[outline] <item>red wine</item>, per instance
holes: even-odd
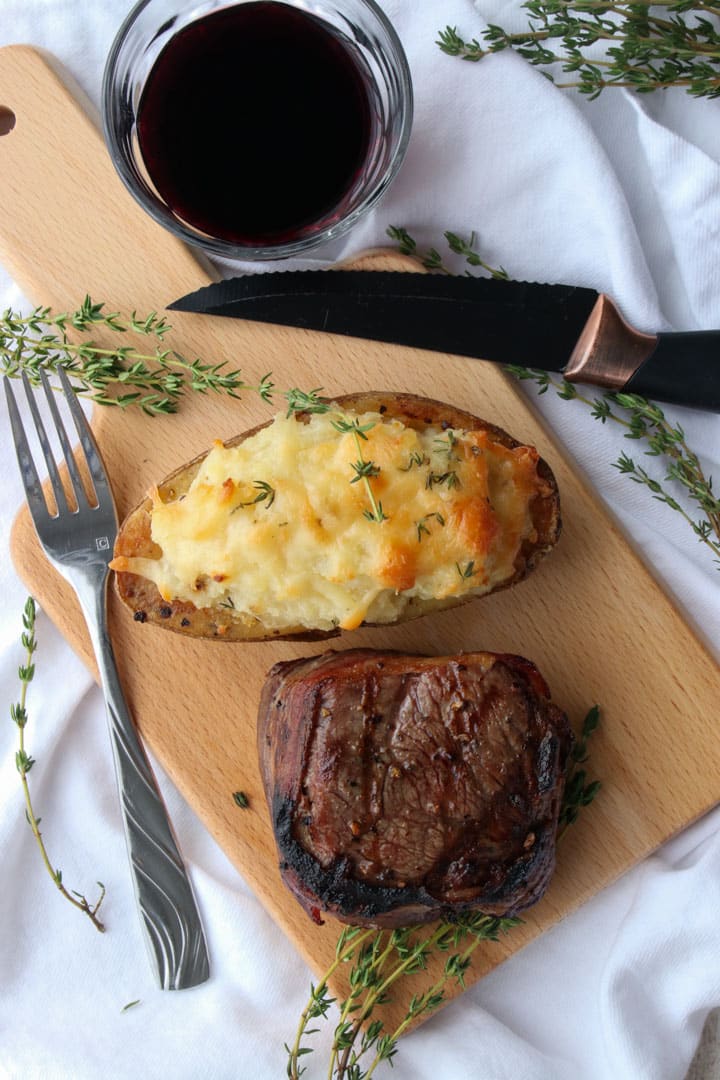
[[[274,0],[258,0],[213,12],[179,30],[162,50],[143,88],[138,111],[138,140],[145,166],[157,190],[176,216],[211,236],[248,246],[289,242],[330,224],[344,204],[368,157],[372,135],[372,107],[369,78],[349,41],[315,16]]]

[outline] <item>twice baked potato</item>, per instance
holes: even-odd
[[[522,445],[501,429],[454,406],[418,396],[388,392],[364,392],[326,401],[327,411],[280,416],[213,449],[168,476],[127,518],[119,531],[112,564],[120,597],[135,612],[135,618],[196,637],[243,641],[285,638],[322,639],[359,626],[398,623],[505,588],[524,578],[557,541],[561,526],[559,494],[552,471],[533,447]]]

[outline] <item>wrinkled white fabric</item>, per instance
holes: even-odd
[[[194,991],[172,994],[156,991],[149,973],[131,894],[100,693],[52,626],[39,617],[38,676],[31,689],[28,749],[38,761],[30,777],[49,850],[68,883],[93,897],[96,877],[105,882],[107,933],[102,937],[56,895],[29,835],[14,762],[16,732],[9,720],[0,725],[0,847],[3,870],[0,909],[0,1076],[20,1080],[134,1078],[273,1080],[284,1075],[283,1042],[291,1038],[308,990],[311,973],[157,766],[204,916],[212,960],[212,979]],[[483,256],[518,279],[576,282],[608,291],[642,329],[720,328],[720,101],[695,101],[679,91],[639,98],[620,90],[592,101],[553,88],[539,72],[507,52],[473,66],[445,56],[433,44],[447,23],[471,38],[491,21],[524,25],[518,2],[447,0],[442,4],[382,0],[407,50],[416,87],[416,120],[406,164],[383,203],[347,238],[316,256],[323,261],[383,243],[388,224],[404,225],[423,244],[443,248],[442,231],[475,232]],[[706,1015],[720,1000],[720,811],[714,811],[502,966],[402,1042],[392,1075],[398,1080],[575,1080],[681,1080],[689,1066]],[[711,558],[683,521],[610,467],[627,444],[618,430],[591,420],[586,408],[545,395],[536,405],[713,654],[720,654],[720,578]],[[53,51],[97,104],[104,56],[128,6],[120,0],[81,5],[65,0],[0,0],[0,43],[31,42]],[[7,558],[9,526],[22,498],[4,409],[0,409],[0,439],[6,461],[0,501],[4,557],[0,561],[0,697],[7,704],[17,696],[20,615],[25,593]],[[710,475],[720,476],[720,418],[670,408]],[[0,267],[0,306],[27,302]],[[307,1077],[326,1075],[309,1057]]]

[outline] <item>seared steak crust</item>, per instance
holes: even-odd
[[[515,914],[537,901],[544,893],[554,868],[557,823],[572,735],[565,715],[552,702],[545,682],[530,661],[506,654],[474,653],[439,659],[367,650],[352,650],[274,665],[268,676],[260,704],[258,735],[261,766],[285,883],[315,919],[324,910],[349,923],[388,927],[425,922],[475,907],[489,914]]]

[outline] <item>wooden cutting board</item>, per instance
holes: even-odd
[[[602,795],[562,842],[557,872],[546,898],[527,915],[525,926],[478,956],[468,981],[473,981],[617,877],[720,799],[720,745],[715,728],[720,682],[717,667],[519,393],[513,381],[491,365],[428,352],[238,321],[174,314],[171,346],[186,355],[241,366],[250,382],[271,369],[277,386],[324,387],[330,394],[367,389],[410,391],[447,400],[488,418],[539,448],[556,472],[563,500],[565,528],[559,547],[525,584],[474,604],[401,627],[348,634],[337,647],[366,646],[432,653],[485,649],[522,653],[534,660],[576,726],[595,701],[602,707],[602,728],[593,745],[592,770],[603,782]],[[207,282],[209,273],[189,251],[144,215],[117,180],[94,122],[42,55],[24,46],[0,49],[0,106],[13,110],[17,124],[0,142],[0,259],[32,300],[61,310],[77,306],[86,292],[121,312],[148,312]],[[281,882],[255,755],[256,707],[265,672],[275,661],[316,652],[318,647],[281,643],[251,645],[193,642],[138,623],[112,601],[111,628],[124,684],[141,732],[191,805],[315,971],[324,970],[334,953],[338,924],[315,927],[291,898]],[[212,438],[227,438],[268,417],[268,408],[251,392],[240,400],[189,395],[177,416],[156,419],[99,407],[93,420],[122,515],[141,499],[150,484],[209,446]],[[27,513],[22,510],[13,529],[12,554],[19,575],[86,663],[95,666],[74,597],[40,553]],[[250,796],[250,810],[240,810],[231,797],[240,788]],[[389,1023],[404,1009],[400,1001],[390,1007]],[[381,265],[403,265],[392,254]]]

